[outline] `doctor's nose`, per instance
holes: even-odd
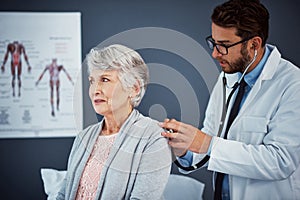
[[[214,59],[215,59],[222,56],[222,54],[217,50],[216,45],[213,49],[211,54]]]

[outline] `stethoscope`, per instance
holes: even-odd
[[[249,68],[255,61],[257,57],[257,50],[255,49],[253,58],[246,67],[242,75],[237,82],[235,82],[233,86],[229,86],[227,83],[227,78],[226,80],[225,72],[223,72],[223,78],[222,76],[223,86],[223,103],[222,114],[218,132],[217,136],[220,137],[222,130],[223,130],[224,122],[227,113],[227,109],[232,96],[240,84],[241,80],[243,79]],[[186,171],[192,171],[201,167],[209,160],[210,156],[208,155],[207,155],[197,163],[194,165],[188,167],[182,166],[176,158],[174,159],[174,163],[180,168]],[[232,89],[226,101],[226,88],[231,89]],[[173,132],[173,130],[166,130],[169,132]]]

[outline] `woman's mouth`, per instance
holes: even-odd
[[[105,100],[101,99],[94,99],[94,103],[96,104],[105,102]]]

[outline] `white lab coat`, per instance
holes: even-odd
[[[217,137],[213,137],[210,159],[208,163],[208,170],[229,174],[230,195],[232,200],[251,199],[249,200],[268,199],[300,199],[300,86],[300,70],[295,66],[282,58],[276,47],[268,45],[271,52],[262,72],[249,94],[231,127],[228,133],[228,140]],[[217,135],[222,112],[222,86],[222,75],[220,75],[212,93],[206,112],[204,124],[202,131],[211,135]],[[228,85],[233,85],[238,78],[236,73],[233,75],[226,75],[228,83]],[[194,154],[193,163],[197,163],[203,155]],[[230,92],[227,88],[227,97]],[[233,101],[228,109],[230,111]],[[229,112],[227,112],[226,123]]]

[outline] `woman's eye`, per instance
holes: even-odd
[[[102,78],[102,82],[108,82],[109,80],[110,79],[104,78]]]
[[[91,84],[95,83],[93,82],[95,81],[90,79],[89,82]]]

